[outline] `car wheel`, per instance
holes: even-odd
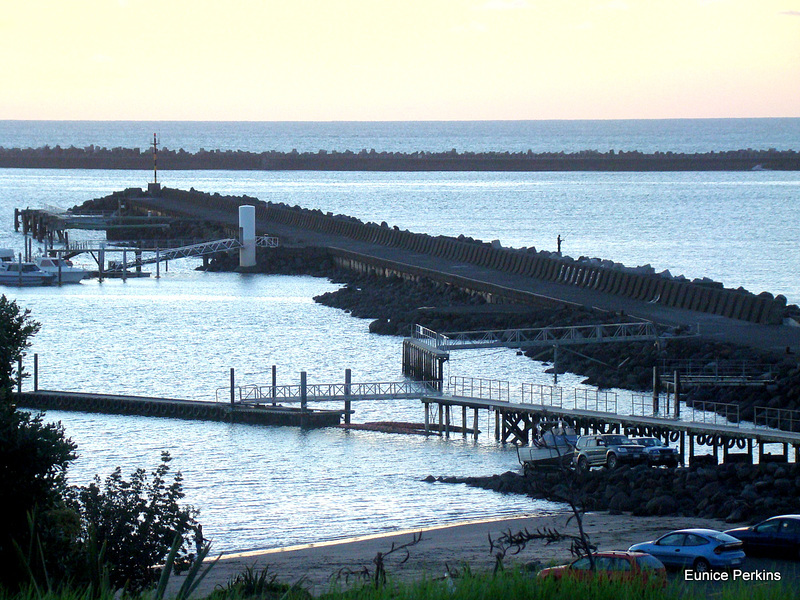
[[[702,573],[710,571],[710,564],[705,558],[699,557],[695,559],[693,565],[693,569],[695,572]]]
[[[614,453],[608,455],[607,460],[607,467],[610,469],[615,469],[617,466],[618,462],[617,457]]]
[[[581,456],[578,460],[577,465],[578,471],[584,473],[589,471],[589,464],[588,460],[585,456]]]

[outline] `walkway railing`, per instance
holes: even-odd
[[[454,396],[492,400],[506,402],[510,402],[510,383],[507,381],[455,376],[450,376],[448,380],[447,393]]]
[[[798,431],[800,428],[800,411],[796,410],[756,406],[754,409],[754,422],[756,427],[764,427],[784,430],[789,431]]]
[[[521,402],[561,408],[563,407],[563,390],[561,387],[539,384],[521,383]]]
[[[406,381],[399,382],[310,384],[305,386],[295,384],[291,385],[247,385],[234,387],[235,400],[247,404],[314,402],[322,402],[352,400],[418,399],[424,396],[440,395],[437,382],[418,382]],[[216,401],[230,401],[230,387],[223,387],[216,390]]]
[[[524,347],[566,345],[622,341],[626,342],[655,340],[658,336],[655,325],[650,322],[633,322],[629,323],[602,324],[568,327],[549,327],[533,329],[516,329],[438,333],[417,325],[414,334],[415,338],[424,340],[442,350],[471,349],[493,347]]]

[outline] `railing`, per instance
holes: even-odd
[[[653,399],[652,395],[632,394],[631,397],[631,416],[653,416]]]
[[[656,340],[658,336],[655,326],[649,322],[633,322],[631,323],[601,324],[569,327],[550,327],[534,329],[519,329],[449,332],[442,334],[416,326],[415,331],[421,337],[443,350],[468,349],[491,347],[522,347],[596,343],[603,342]]]
[[[561,408],[563,407],[563,391],[561,387],[538,384],[522,383],[521,388],[521,402]]]
[[[663,361],[660,366],[663,374],[668,377],[670,373],[678,371],[684,384],[703,384],[710,385],[717,384],[749,382],[754,383],[766,383],[774,380],[774,374],[771,365],[742,360],[724,360],[702,361],[690,359]]]
[[[416,324],[413,331],[412,337],[415,339],[421,340],[437,348],[439,348],[447,342],[448,338],[444,335],[436,332],[423,326]]]
[[[617,413],[617,394],[613,392],[603,391],[586,388],[575,388],[574,404],[574,408],[580,410],[589,410],[598,412]]]
[[[303,386],[298,384],[286,385],[247,385],[234,387],[234,401],[246,404],[261,404],[273,402],[290,403],[302,402],[305,393],[305,402],[320,402],[354,400],[378,400],[420,398],[424,396],[439,395],[438,382],[378,382],[376,383],[351,383],[315,384]],[[230,387],[221,387],[216,390],[216,401],[230,401]]]
[[[506,402],[510,402],[510,385],[508,381],[475,378],[455,376],[450,376],[448,382],[448,391],[451,395],[465,397],[478,398],[486,400],[494,400]]]
[[[687,410],[683,413],[689,412],[689,421],[696,423],[703,423],[728,425],[739,426],[739,406],[735,404],[713,402],[701,401],[695,401],[691,407],[687,407]]]
[[[763,427],[789,431],[797,431],[800,427],[800,411],[796,410],[756,406],[754,409],[754,423],[756,427]]]

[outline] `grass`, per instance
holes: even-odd
[[[745,582],[725,582],[720,584],[688,583],[673,581],[665,588],[655,588],[638,583],[590,582],[539,580],[529,571],[512,569],[495,574],[490,573],[472,574],[467,568],[464,575],[455,578],[423,579],[412,583],[390,581],[385,585],[376,587],[374,582],[354,586],[334,588],[317,596],[318,600],[569,600],[584,598],[594,600],[703,600],[710,598],[721,600],[783,600],[797,596],[790,582],[751,583]],[[226,587],[219,586],[207,600],[311,600],[315,597],[305,588],[303,579],[293,585],[280,583],[266,568],[260,571],[250,568],[230,580]],[[119,600],[120,596],[107,589],[64,589],[45,591],[34,587],[30,587],[14,594],[0,588],[0,600]],[[161,580],[158,587],[136,596],[125,596],[129,600],[160,600],[164,598],[165,580]],[[183,600],[190,595],[188,587],[183,587],[175,600]]]

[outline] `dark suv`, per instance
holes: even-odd
[[[632,443],[626,436],[618,434],[598,434],[581,436],[577,441],[573,456],[573,464],[578,470],[586,471],[595,466],[606,466],[611,469],[622,463],[635,464],[646,460],[643,446]]]

